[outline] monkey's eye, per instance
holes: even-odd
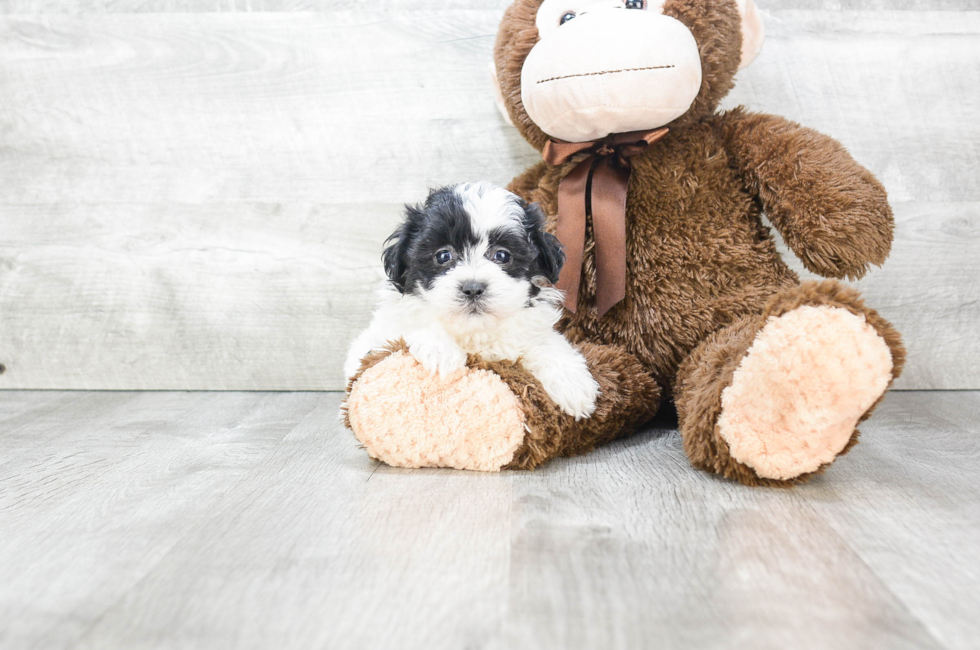
[[[493,261],[501,264],[505,264],[509,262],[511,258],[510,252],[504,249],[499,249],[494,253],[493,257]]]
[[[625,9],[643,9],[645,5],[645,0],[626,0],[625,5]]]
[[[562,25],[576,17],[575,12],[570,11],[563,14],[560,19],[559,25]],[[631,0],[634,1],[636,0]]]
[[[448,250],[441,250],[436,253],[435,258],[436,262],[441,265],[449,263],[453,258],[453,254]]]

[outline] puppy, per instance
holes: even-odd
[[[428,372],[448,375],[464,367],[468,353],[478,354],[486,361],[506,360],[517,361],[540,381],[547,394],[563,411],[579,420],[593,413],[599,388],[582,357],[554,327],[561,315],[562,294],[549,285],[556,282],[565,256],[557,239],[543,230],[544,215],[540,207],[489,183],[454,185],[431,191],[423,204],[407,207],[406,218],[386,242],[383,260],[388,279],[370,326],[353,341],[343,370],[348,378],[356,373],[364,356],[391,341],[404,339],[411,353]]]

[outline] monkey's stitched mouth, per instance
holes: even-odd
[[[554,77],[537,81],[538,84],[559,80],[578,77],[603,75],[627,72],[674,68],[674,65],[663,65],[659,66],[652,66],[614,70],[596,72],[572,74]]]

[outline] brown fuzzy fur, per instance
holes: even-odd
[[[599,445],[628,434],[654,416],[660,402],[660,388],[647,374],[635,359],[612,346],[599,346],[583,342],[579,347],[600,387],[600,394],[594,414],[589,418],[578,422],[560,410],[547,396],[540,383],[517,363],[508,361],[486,362],[471,354],[466,365],[495,372],[516,395],[526,416],[526,436],[506,469],[532,469],[553,457],[579,455],[589,452]],[[347,398],[363,373],[395,352],[408,349],[403,340],[366,356],[359,370],[347,384]],[[351,428],[345,401],[342,410],[345,426]]]
[[[752,192],[757,195],[767,216],[789,246],[800,258],[809,271],[828,277],[857,279],[865,275],[870,264],[881,265],[889,255],[893,232],[893,220],[884,188],[871,173],[856,163],[839,143],[817,132],[776,116],[749,114],[741,110],[733,110],[718,121],[718,128],[737,170]],[[771,161],[776,154],[784,161],[782,167],[770,170]]]
[[[890,325],[861,303],[854,291],[835,283],[802,285],[778,254],[770,231],[760,219],[762,209],[809,270],[831,277],[861,277],[871,265],[881,265],[890,249],[894,225],[883,186],[833,139],[775,116],[751,114],[740,109],[716,114],[717,104],[732,87],[742,45],[735,0],[667,0],[663,11],[688,25],[699,44],[703,70],[702,89],[688,113],[669,125],[669,136],[634,159],[627,201],[627,297],[601,319],[596,317],[594,243],[588,227],[577,313],[567,312],[560,325],[571,340],[613,346],[607,354],[623,357],[610,365],[628,367],[630,355],[654,378],[667,398],[673,389],[684,429],[685,448],[695,466],[756,486],[794,483],[759,479],[752,470],[733,461],[715,429],[721,394],[765,319],[803,304],[833,304],[865,316],[891,348],[897,377],[905,357],[900,338]],[[522,63],[538,39],[534,19],[541,0],[517,0],[506,12],[497,38],[495,61],[502,94],[513,122],[531,144],[540,150],[548,138],[528,117],[519,99]],[[557,168],[540,162],[513,180],[509,188],[526,199],[542,203],[554,232],[558,185],[578,160]],[[555,416],[542,406],[540,411],[527,413],[539,429],[561,437],[562,425],[542,422]],[[594,436],[590,442],[579,436],[583,450],[617,436],[599,425],[581,433]],[[541,449],[564,449],[563,444],[541,443]]]

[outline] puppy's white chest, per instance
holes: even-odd
[[[513,336],[508,336],[509,332],[489,331],[471,332],[457,337],[457,342],[464,351],[471,354],[479,354],[484,360],[491,361],[508,360],[515,361],[525,353],[527,347]]]

